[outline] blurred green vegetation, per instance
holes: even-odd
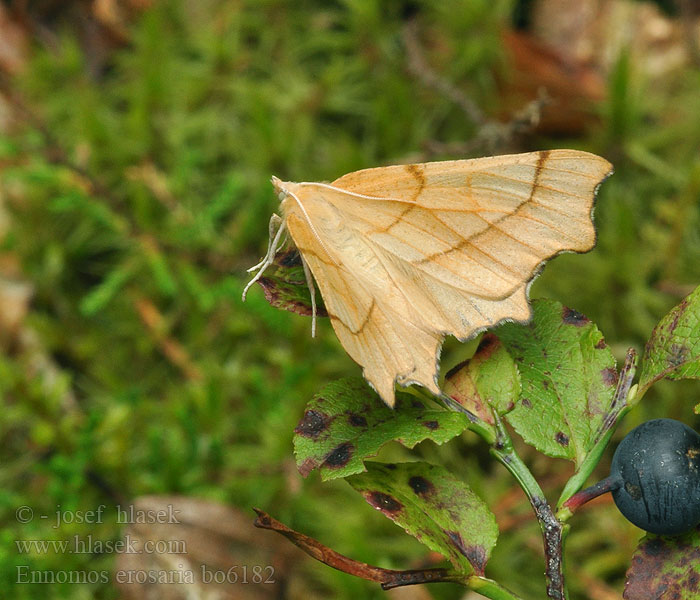
[[[130,41],[97,70],[71,26],[62,26],[51,46],[34,46],[27,67],[8,84],[29,112],[0,134],[0,202],[10,222],[1,238],[2,261],[16,264],[16,277],[32,285],[31,305],[20,334],[0,355],[1,434],[0,485],[0,587],[16,579],[16,565],[30,563],[34,569],[110,569],[115,555],[18,555],[13,541],[85,534],[84,524],[53,530],[38,520],[24,526],[15,520],[15,508],[29,504],[37,513],[92,508],[109,500],[102,481],[126,498],[166,492],[198,496],[249,509],[255,505],[354,558],[392,568],[407,568],[424,556],[424,549],[371,509],[344,482],[299,481],[292,464],[291,434],[305,403],[326,381],[360,371],[339,346],[326,322],[311,340],[309,319],[271,309],[257,288],[241,303],[247,269],[265,251],[268,218],[278,205],[268,180],[273,173],[287,180],[329,180],[354,169],[401,161],[422,151],[425,141],[466,142],[479,130],[450,99],[424,87],[408,73],[401,35],[408,3],[361,0],[286,2],[282,0],[172,2],[155,2],[129,28]],[[619,359],[629,345],[641,349],[654,324],[700,280],[700,71],[682,69],[662,85],[649,85],[624,52],[612,71],[598,122],[577,140],[524,135],[517,148],[573,147],[598,152],[614,161],[616,173],[601,189],[596,216],[600,242],[592,254],[559,256],[536,283],[532,295],[553,297],[587,314],[600,327]],[[420,1],[422,23],[439,34],[441,75],[465,91],[477,105],[493,108],[499,103],[497,80],[505,65],[500,30],[511,21],[512,2],[490,0]],[[591,578],[618,589],[638,533],[604,505],[575,518],[569,545],[570,584],[574,598],[585,598]],[[428,442],[412,453],[393,445],[384,454],[396,459],[417,455],[453,469],[490,503],[500,502],[512,486],[505,472],[492,465],[471,433],[441,449]],[[530,520],[503,532],[487,574],[526,597],[541,597],[543,583],[538,528]],[[668,414],[692,423],[698,385],[673,383],[650,393],[631,420]],[[322,598],[384,598],[379,588],[312,563],[305,567],[309,591]],[[2,595],[14,598],[117,598],[119,592],[107,584],[72,586],[17,586]],[[570,467],[523,450],[535,473],[559,487]],[[121,532],[110,519],[91,530],[96,537],[116,540]],[[465,352],[458,344],[446,344],[445,368]],[[458,588],[439,586],[430,591],[438,598],[459,598]]]

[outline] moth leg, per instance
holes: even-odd
[[[267,252],[262,261],[257,265],[248,271],[258,269],[258,271],[245,287],[242,294],[242,301],[246,300],[247,293],[251,286],[260,279],[266,270],[274,261],[275,256],[278,250],[284,242],[284,240],[280,241],[283,235],[286,231],[285,223],[274,213],[270,220],[270,240]],[[273,237],[274,226],[279,223],[279,227]]]
[[[303,256],[300,254],[301,259],[307,284],[310,294],[312,310],[312,338],[315,337],[316,327],[317,306],[316,305],[316,290],[311,272],[307,263]]]
[[[270,219],[269,224],[269,234],[268,247],[265,255],[261,261],[257,264],[247,269],[247,272],[250,273],[260,268],[265,262],[270,253],[274,238],[277,231],[277,228],[281,226],[282,220],[277,214],[273,213]]]

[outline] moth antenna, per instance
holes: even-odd
[[[397,202],[407,204],[413,204],[414,200],[408,200],[386,196],[375,196],[362,194],[341,188],[329,184],[318,182],[301,182],[299,186],[313,186],[325,188],[351,196],[365,199]]]
[[[260,279],[266,270],[274,261],[275,255],[280,246],[280,239],[286,230],[285,222],[280,219],[281,223],[273,239],[269,244],[267,253],[265,257],[259,265],[259,270],[255,275],[248,283],[245,287],[242,294],[242,301],[246,300],[247,293],[251,286]]]
[[[311,272],[305,259],[300,254],[308,289],[310,293],[312,310],[312,331],[311,335],[314,339],[316,331],[316,318],[317,314],[316,297],[316,291]]]

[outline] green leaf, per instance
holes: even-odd
[[[646,346],[642,363],[638,395],[645,393],[651,385],[660,379],[700,378],[700,287],[698,287],[666,316],[659,323],[654,330]]]
[[[626,583],[623,598],[627,600],[697,600],[700,594],[700,533],[697,529],[683,535],[672,537],[661,537],[649,535],[642,539],[635,552],[626,575]]]
[[[515,407],[506,417],[523,439],[547,455],[573,460],[579,467],[596,442],[598,431],[610,408],[618,378],[615,360],[597,327],[583,315],[552,300],[535,300],[533,304],[533,320],[526,326],[509,323],[498,329],[497,334],[515,360],[521,376],[522,389],[520,398]]]
[[[447,374],[443,388],[444,393],[450,397],[485,423],[491,426],[496,433],[494,411],[501,417],[514,408],[521,391],[519,372],[512,357],[494,334],[488,333],[482,339],[473,357],[455,367]]]
[[[386,464],[367,462],[367,473],[348,478],[348,482],[361,493],[367,502],[432,550],[447,556],[458,571],[483,575],[486,564],[498,537],[498,530],[494,516],[483,501],[475,495],[465,483],[457,479],[444,468],[421,462],[392,464]]]
[[[312,316],[311,298],[299,253],[296,249],[290,249],[276,253],[274,264],[274,269],[270,268],[264,277],[260,278],[258,282],[262,288],[269,304],[274,307],[306,316]],[[317,292],[316,296],[317,306],[317,316],[326,317],[327,313],[321,296]]]
[[[385,443],[395,440],[409,448],[426,439],[442,443],[462,433],[470,425],[466,415],[446,410],[409,394],[397,392],[395,409],[388,408],[362,378],[350,378],[333,382],[321,390],[307,406],[303,417],[295,429],[294,444],[297,465],[301,475],[306,476],[314,469],[320,469],[322,479],[327,480],[364,472],[364,459],[375,455]]]

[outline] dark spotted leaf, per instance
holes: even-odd
[[[655,382],[664,377],[669,379],[700,378],[700,287],[699,287],[662,319],[654,330],[646,346],[641,369],[638,395],[642,394]]]
[[[643,538],[636,550],[626,576],[626,583],[623,598],[627,600],[697,600],[700,596],[700,533],[697,529],[683,535],[672,537],[658,537],[650,534]]]
[[[443,388],[444,392],[487,425],[495,426],[494,411],[501,417],[514,408],[520,393],[520,377],[513,359],[496,336],[490,333],[483,337],[473,357],[455,367],[447,374]]]
[[[395,440],[410,448],[427,438],[440,444],[462,433],[470,423],[465,415],[447,410],[426,400],[402,392],[396,393],[396,404],[394,409],[388,408],[362,378],[350,378],[334,382],[326,386],[309,403],[301,420],[295,429],[294,444],[297,465],[301,474],[305,476],[315,469],[319,469],[324,480],[347,476],[365,471],[363,460],[375,455],[385,443]]]
[[[266,299],[273,307],[293,312],[310,317],[312,313],[311,299],[299,253],[296,249],[287,249],[277,253],[272,267],[268,268],[265,275],[258,282],[264,292]],[[317,315],[323,317],[327,316],[321,295],[316,293]]]
[[[533,304],[533,320],[526,326],[510,323],[499,328],[496,333],[514,359],[521,376],[522,391],[516,407],[505,416],[525,441],[549,456],[571,459],[579,466],[596,443],[601,426],[611,406],[618,378],[615,360],[597,327],[583,315],[552,300],[535,300]]]
[[[483,575],[486,564],[497,539],[498,530],[494,516],[483,501],[475,495],[465,483],[457,479],[444,468],[421,462],[386,464],[367,462],[367,472],[348,478],[348,482],[364,497],[367,502],[429,548],[447,557],[458,571]]]

